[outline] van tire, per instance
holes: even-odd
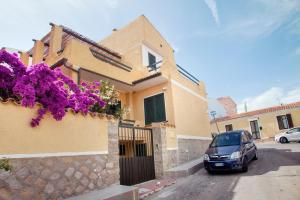
[[[253,160],[258,160],[258,153],[256,149],[255,156],[254,155]]]
[[[244,173],[248,171],[248,161],[247,157],[244,157],[243,162],[242,166],[243,164],[242,169],[243,174]]]

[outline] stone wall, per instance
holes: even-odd
[[[177,166],[177,150],[168,150],[166,147],[166,129],[164,128],[153,128],[153,138],[154,152],[155,172],[156,178],[160,178],[164,176],[164,172],[168,169]]]
[[[178,165],[178,150],[166,150],[166,155],[167,155],[165,159],[166,159],[165,161],[166,165],[165,163],[165,168],[168,169],[175,167]]]
[[[29,199],[36,199],[40,200],[45,199],[61,199],[98,189],[101,189],[115,183],[119,183],[119,168],[118,145],[118,130],[117,123],[109,122],[108,131],[108,154],[96,155],[70,156],[47,157],[41,158],[21,158],[11,159],[12,171],[8,172],[0,171],[0,198],[5,200],[20,199],[24,200]]]
[[[202,157],[205,152],[211,141],[211,140],[192,139],[180,139],[182,138],[178,139],[178,164],[181,164],[190,160],[192,160]]]
[[[155,170],[155,174],[156,178],[159,178],[163,176],[164,170],[163,155],[163,151],[166,147],[165,135],[165,131],[162,130],[164,129],[158,128],[153,128],[153,140],[154,156]]]
[[[155,169],[156,177],[159,178],[164,176],[164,172],[169,169],[175,167],[180,164],[202,157],[211,141],[210,139],[205,140],[199,139],[189,139],[177,138],[178,149],[167,149],[166,140],[166,128],[162,127],[154,127],[153,130],[153,137],[154,153]]]

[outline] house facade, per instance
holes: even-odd
[[[300,126],[300,102],[296,102],[292,103],[263,109],[242,113],[231,116],[221,117],[211,121],[211,127],[212,133],[218,133],[218,127],[221,133],[222,132],[241,129],[248,130],[255,137],[253,138],[264,139],[273,137],[277,134],[291,128]]]
[[[106,80],[112,83],[120,93],[120,106],[128,110],[119,126],[118,137],[120,165],[120,174],[122,179],[123,167],[129,168],[121,163],[136,157],[152,157],[149,163],[153,163],[153,168],[148,170],[155,170],[155,175],[151,178],[163,176],[165,171],[180,164],[201,157],[211,140],[211,132],[205,86],[204,84],[176,63],[173,48],[155,28],[144,15],[122,28],[113,30],[112,34],[99,42],[95,42],[65,26],[51,23],[51,31],[39,40],[34,40],[34,45],[28,52],[20,52],[20,59],[27,65],[44,62],[53,68],[61,68],[63,72],[77,82]],[[129,167],[134,170],[134,165]]]
[[[177,150],[179,145],[183,145],[182,149],[185,153],[192,143],[199,143],[200,140],[206,140],[210,139],[210,127],[207,106],[205,86],[203,82],[197,80],[182,68],[176,64],[173,49],[149,21],[145,16],[141,16],[126,26],[118,30],[114,30],[112,34],[98,43],[92,41],[66,27],[51,24],[52,28],[50,32],[43,38],[35,41],[35,45],[29,52],[21,54],[21,58],[32,55],[33,64],[44,61],[51,66],[56,67],[61,67],[65,73],[78,82],[84,81],[103,80],[107,80],[114,84],[116,88],[120,91],[121,106],[128,108],[129,112],[123,119],[134,120],[136,126],[145,127],[153,127],[162,123],[172,129],[167,136],[167,149],[172,150]],[[179,158],[180,163],[188,157],[183,154]],[[195,158],[200,155],[188,155],[190,159]],[[23,61],[29,60],[26,57]],[[193,109],[188,108],[193,105]]]

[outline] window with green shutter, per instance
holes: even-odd
[[[153,122],[161,122],[166,121],[165,107],[164,94],[162,93],[157,95],[149,97],[144,99],[144,105],[145,123],[146,125],[150,124]]]

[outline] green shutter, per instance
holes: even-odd
[[[153,106],[154,108],[153,98],[149,97],[151,98],[148,98],[144,99],[144,107],[145,123],[147,125],[152,123],[150,122],[153,122],[154,117]]]
[[[155,122],[159,122],[166,121],[165,108],[164,95],[163,93],[155,96],[154,95],[155,101]]]
[[[150,124],[153,122],[159,122],[166,121],[165,106],[164,97],[164,93],[160,94],[150,97],[144,99],[144,105],[145,123],[146,125]]]

